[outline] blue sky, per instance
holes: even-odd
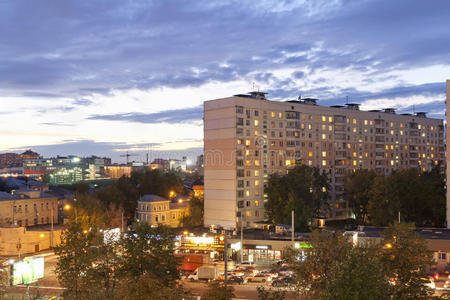
[[[181,156],[184,152],[192,156],[201,152],[203,135],[202,122],[202,101],[250,91],[254,85],[275,100],[295,99],[299,95],[319,98],[322,105],[343,104],[347,95],[351,102],[361,103],[364,110],[395,106],[401,112],[427,111],[431,117],[444,118],[445,81],[450,75],[450,2],[446,0],[420,1],[401,0],[377,1],[365,0],[263,1],[178,1],[100,0],[96,1],[70,0],[0,1],[0,148],[0,153],[31,148],[46,156],[60,154],[107,155],[118,161],[125,150],[136,154],[135,160],[144,159],[148,150],[151,157]]]

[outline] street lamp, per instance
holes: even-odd
[[[77,223],[77,210],[75,206],[74,205],[75,220]],[[72,208],[69,204],[66,204],[64,207],[64,209],[69,210]]]

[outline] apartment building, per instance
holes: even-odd
[[[208,101],[204,102],[204,138],[205,226],[216,225],[233,228],[242,220],[247,227],[253,222],[265,220],[264,205],[266,198],[264,191],[264,184],[272,173],[284,174],[297,163],[319,168],[327,173],[330,182],[328,219],[343,219],[349,217],[348,206],[342,198],[345,172],[359,168],[375,170],[378,174],[389,174],[393,170],[403,168],[420,168],[427,171],[435,165],[444,163],[444,133],[443,120],[427,118],[425,113],[421,112],[413,114],[396,114],[395,109],[389,108],[381,110],[361,111],[358,104],[348,104],[344,106],[319,106],[316,99],[309,98],[282,102],[267,100],[264,93],[254,92],[248,94]]]

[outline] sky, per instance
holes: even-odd
[[[258,1],[144,0],[20,0],[8,1],[0,0],[0,136],[0,152],[18,152],[31,148],[46,157],[59,155],[108,156],[118,163],[126,160],[123,156],[127,151],[134,156],[130,160],[145,160],[147,152],[151,158],[188,156],[193,158],[203,151],[202,101],[248,92],[254,89],[266,92],[269,99],[282,101],[295,99],[299,96],[319,98],[319,105],[342,105],[346,101],[360,103],[363,110],[395,107],[399,113],[426,111],[430,117],[445,118],[445,80],[450,78],[450,1],[372,0],[262,0]]]

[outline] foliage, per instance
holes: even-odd
[[[9,189],[5,181],[1,178],[0,179],[0,191],[7,192],[9,192]]]
[[[389,299],[390,285],[384,275],[384,271],[383,266],[377,254],[379,247],[378,245],[361,245],[350,249],[342,262],[334,263],[330,271],[331,275],[326,283],[323,295],[323,299],[343,299],[368,300]]]
[[[400,223],[386,229],[382,235],[384,248],[382,252],[381,257],[385,269],[384,273],[395,280],[395,284],[393,288],[394,299],[424,299],[429,296],[431,291],[425,286],[421,278],[426,277],[426,267],[433,264],[432,253],[427,247],[425,240],[418,235],[414,230],[414,224]]]
[[[180,262],[180,258],[174,256],[174,239],[175,233],[173,229],[164,226],[152,227],[146,223],[139,223],[134,228],[135,234],[127,234],[120,240],[120,245],[123,250],[123,254],[121,262],[122,266],[121,271],[123,277],[137,279],[146,274],[150,274],[156,278],[160,278],[161,282],[168,286],[173,286],[179,278],[179,274],[177,268]]]
[[[296,230],[304,231],[309,228],[309,223],[313,217],[317,217],[327,198],[328,183],[326,175],[320,173],[319,169],[309,167],[304,165],[300,165],[288,171],[290,172],[283,176],[276,174],[271,175],[264,191],[268,194],[268,201],[265,208],[269,218],[273,223],[290,224],[291,211],[295,210],[295,226]]]
[[[326,288],[329,281],[333,279],[332,271],[336,263],[344,261],[352,246],[342,234],[338,234],[322,233],[316,230],[311,235],[310,243],[312,247],[301,251],[299,250],[290,248],[286,249],[288,263],[290,264],[296,275],[300,292],[304,293],[308,292],[313,298],[321,298]]]
[[[185,299],[188,294],[184,290],[182,286],[168,286],[163,283],[159,278],[156,278],[150,274],[145,274],[136,280],[128,278],[125,278],[121,283],[115,299],[129,299],[152,300],[157,300],[161,299],[168,300],[174,300]]]
[[[229,285],[225,286],[225,285],[216,281],[213,281],[208,284],[208,289],[204,295],[203,294],[202,299],[209,300],[229,300],[236,296],[234,294],[234,289],[233,287]]]
[[[55,247],[55,254],[59,255],[59,259],[55,271],[61,286],[65,288],[64,294],[63,295],[65,299],[87,299],[93,288],[89,279],[86,275],[92,264],[90,255],[90,249],[94,244],[93,236],[89,233],[85,235],[79,223],[71,222],[61,238],[61,244]]]
[[[379,241],[360,239],[355,247],[346,237],[339,233],[313,232],[310,240],[311,248],[299,250],[290,248],[286,250],[287,260],[297,276],[297,289],[313,299],[390,299],[429,299],[430,292],[421,278],[426,277],[425,268],[432,263],[431,252],[427,249],[425,241],[414,231],[414,226],[410,224],[395,224],[384,231]],[[390,282],[394,282],[393,286]]]
[[[372,187],[374,180],[376,176],[375,172],[368,170],[360,169],[355,172],[349,173],[346,177],[344,189],[344,197],[347,202],[355,215],[356,223],[364,225],[367,221],[367,205],[370,199],[370,191]]]
[[[258,300],[282,300],[286,299],[286,295],[285,291],[273,291],[270,289],[266,290],[264,287],[260,286],[257,287],[258,296]]]
[[[103,244],[103,237],[98,230],[84,231],[80,223],[71,222],[62,237],[61,244],[55,249],[55,253],[59,255],[56,271],[59,280],[62,287],[66,288],[64,295],[65,299],[127,299],[122,295],[132,294],[137,296],[130,299],[179,299],[178,296],[185,295],[182,287],[176,284],[179,277],[177,269],[180,260],[174,256],[174,238],[172,230],[163,226],[152,228],[146,224],[140,224],[135,226],[135,234],[129,234],[121,236],[119,241]],[[144,290],[147,298],[141,297]]]
[[[344,195],[350,206],[355,214],[357,224],[363,224],[368,223],[378,226],[386,226],[398,218],[398,214],[400,211],[402,221],[413,222],[418,226],[431,226],[440,227],[444,225],[445,219],[445,180],[443,172],[437,166],[428,172],[421,172],[420,169],[409,169],[397,170],[388,175],[376,175],[371,171],[363,170],[359,170],[354,173],[350,173],[346,178],[345,191]]]
[[[183,227],[190,227],[201,226],[203,225],[204,207],[204,203],[203,199],[195,197],[193,197],[190,201],[189,206],[189,210],[187,215],[183,216],[181,223]]]

